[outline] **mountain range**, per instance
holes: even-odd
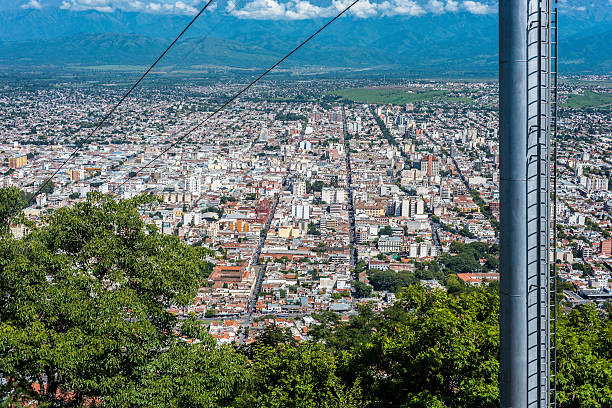
[[[335,22],[286,62],[286,67],[334,67],[348,69],[387,69],[409,72],[495,74],[497,69],[498,18],[496,13],[477,14],[459,10],[452,13],[426,13],[412,16],[382,15],[370,18],[344,17]],[[57,66],[144,65],[152,62],[189,21],[192,15],[149,13],[116,9],[110,11],[65,9],[58,7],[25,8],[23,1],[7,0],[0,9],[0,66]],[[266,19],[244,18],[223,11],[223,5],[214,10],[205,12],[163,60],[165,66],[183,67],[204,66],[246,68],[258,68],[270,65],[322,25],[328,18],[286,19]],[[559,48],[560,72],[565,74],[582,73],[612,73],[612,5],[602,0],[589,10],[579,12],[567,6],[560,9]]]

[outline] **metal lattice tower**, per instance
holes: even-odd
[[[550,180],[549,163],[551,134],[556,130],[556,120],[551,120],[556,111],[556,15],[552,8],[551,0],[501,0],[499,4],[500,56],[500,246],[500,341],[500,398],[502,407],[547,407],[554,402],[554,361],[555,352],[551,345],[551,318],[557,312],[550,307],[554,304],[551,288],[555,278],[550,271]]]

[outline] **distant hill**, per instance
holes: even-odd
[[[431,73],[468,73],[495,74],[497,69],[497,18],[495,14],[480,15],[458,12],[441,14],[427,14],[415,17],[383,17],[364,19],[349,17],[340,19],[288,61],[286,66],[314,66],[356,68],[373,68]],[[190,16],[137,13],[118,10],[111,12],[63,10],[57,7],[45,7],[41,9],[25,9],[14,6],[20,2],[12,1],[13,6],[0,8],[0,65],[137,65],[150,63],[189,20]],[[183,66],[205,65],[249,68],[266,66],[295,46],[323,23],[323,19],[287,21],[239,19],[223,13],[213,12],[200,19],[164,61],[164,65]],[[592,9],[587,13],[568,13],[560,17],[560,72],[565,73],[608,73],[612,71],[612,21],[609,8],[604,5],[596,14]]]

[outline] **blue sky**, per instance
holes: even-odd
[[[330,17],[348,4],[350,0],[215,0],[208,9],[212,10],[218,9],[244,19],[275,20],[300,20],[318,17]],[[407,17],[434,14],[465,12],[473,14],[492,14],[497,12],[497,0],[360,0],[352,9],[351,14],[358,18],[369,18],[403,16]],[[175,14],[194,15],[206,0],[0,0],[6,4],[11,4],[22,9],[41,10],[47,8],[60,8],[65,10],[80,11],[95,10],[101,12],[113,12],[118,10],[160,14]],[[572,12],[586,12],[590,9],[598,10],[612,8],[612,0],[559,0],[559,7]]]
[[[349,0],[223,0],[213,2],[211,9],[219,7],[239,18],[252,19],[273,19],[296,20],[332,16],[349,4]],[[431,13],[438,14],[450,12],[467,12],[475,14],[488,14],[496,12],[496,2],[488,0],[361,0],[352,9],[353,16],[360,18],[366,18],[392,16],[417,16]],[[183,14],[194,14],[204,4],[204,0],[24,0],[20,6],[24,9],[40,9],[48,7],[58,7],[63,9],[76,11],[95,10],[102,12],[111,12],[118,10],[154,13]]]

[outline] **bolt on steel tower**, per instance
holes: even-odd
[[[551,62],[556,49],[551,43],[552,0],[499,0],[499,33],[500,195],[500,393],[501,407],[546,407],[550,406],[551,380],[550,318],[549,225],[549,153],[551,126],[551,77]]]

